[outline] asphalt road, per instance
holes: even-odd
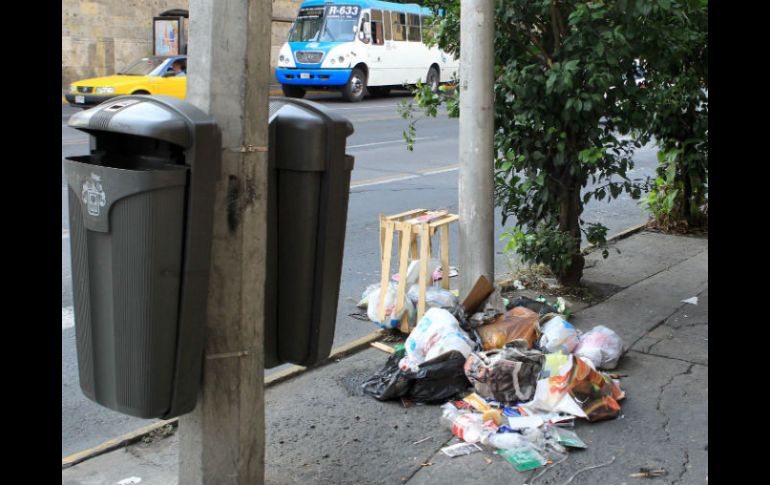
[[[317,95],[308,97],[349,118],[356,130],[348,139],[347,152],[356,158],[352,177],[342,274],[334,343],[338,346],[376,330],[372,323],[353,318],[349,315],[357,311],[355,304],[366,285],[379,281],[379,214],[392,214],[416,208],[446,209],[457,214],[458,121],[444,117],[420,119],[417,124],[417,139],[413,153],[406,150],[402,135],[407,123],[396,112],[396,105],[410,98],[405,94],[396,94],[387,98],[369,99],[357,104],[344,103],[337,95]],[[72,311],[72,292],[66,187],[62,178],[62,457],[91,447],[155,421],[132,418],[102,407],[85,398],[79,390]],[[645,217],[634,200],[624,194],[612,203],[591,201],[584,212],[584,221],[604,223],[612,234],[644,221]],[[88,140],[86,135],[66,126],[68,117],[78,110],[62,106],[62,157],[87,154]],[[649,146],[639,150],[635,156],[636,166],[630,177],[652,175],[656,164],[655,151]],[[516,263],[502,251],[500,215],[496,213],[496,274],[503,277]],[[450,228],[450,264],[456,265],[457,227]]]

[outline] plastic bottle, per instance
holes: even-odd
[[[448,428],[452,430],[453,434],[458,437],[469,443],[475,443],[481,440],[484,433],[484,428],[480,420],[482,415],[474,415],[474,413],[462,412],[447,402],[443,409],[441,420]]]

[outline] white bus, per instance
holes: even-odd
[[[418,80],[438,89],[439,84],[450,81],[457,72],[459,64],[452,55],[442,51],[437,47],[427,47],[423,42],[423,36],[430,28],[431,10],[414,4],[402,4],[373,0],[308,0],[301,4],[297,16],[290,29],[288,39],[279,52],[276,76],[286,96],[302,98],[307,89],[324,89],[339,90],[345,99],[352,102],[361,101],[366,94],[386,95],[393,87],[416,84]]]

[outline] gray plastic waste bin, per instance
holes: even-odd
[[[101,405],[131,416],[168,418],[191,411],[197,402],[202,364],[215,184],[220,172],[221,135],[213,119],[187,102],[168,97],[123,96],[72,116],[68,125],[91,134],[90,154],[63,160],[68,187],[75,325],[80,384],[85,395]]]
[[[288,98],[274,97],[269,102],[269,125],[268,238],[268,269],[265,302],[265,367],[271,367],[287,362],[309,366],[329,356],[333,342],[344,245],[351,172],[355,159],[345,153],[346,138],[353,133],[353,126],[348,120],[315,103]]]

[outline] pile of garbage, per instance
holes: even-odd
[[[441,404],[441,422],[464,442],[441,449],[451,457],[478,452],[482,446],[490,446],[520,472],[565,460],[568,448],[586,448],[585,444],[571,428],[577,418],[593,422],[619,417],[624,394],[616,377],[601,371],[615,369],[624,350],[622,339],[610,328],[600,325],[583,334],[567,321],[568,312],[564,300],[552,304],[541,298],[534,300],[523,296],[511,301],[504,301],[499,290],[481,278],[462,304],[432,305],[410,333],[404,345],[396,348],[382,368],[362,384],[363,392],[381,400],[401,399],[405,402]],[[448,291],[436,287],[434,291]]]

